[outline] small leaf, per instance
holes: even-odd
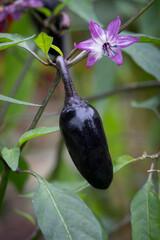
[[[153,97],[146,100],[142,102],[138,103],[135,101],[132,102],[132,106],[137,108],[148,109],[152,110],[153,111],[159,116],[160,116],[158,110],[159,105],[160,107],[160,95],[155,95],[157,96],[153,96]]]
[[[159,239],[160,233],[160,200],[157,195],[154,189],[153,182],[151,181],[147,181],[147,182],[139,192],[137,193],[132,201],[131,206],[131,215],[132,235],[132,239],[135,240],[143,240],[141,239],[148,240],[154,240]]]
[[[29,214],[18,209],[15,209],[14,211],[21,216],[22,216],[26,219],[33,225],[35,226],[36,224],[36,222],[34,218]]]
[[[15,99],[10,97],[5,96],[1,94],[0,95],[0,100],[3,101],[9,102],[17,104],[25,105],[30,106],[34,106],[39,107],[43,105],[35,104],[31,103],[18,100]]]
[[[50,17],[51,14],[51,10],[47,8],[44,7],[40,8],[39,8],[35,10],[45,15],[47,19],[49,17]]]
[[[11,149],[6,148],[8,147],[3,147],[1,153],[3,158],[6,162],[8,166],[13,170],[11,171],[15,171],[17,169],[19,161],[20,151],[19,147],[17,146],[15,146]]]
[[[52,44],[51,47],[53,49],[58,52],[62,57],[63,55],[63,54],[61,50],[59,50],[61,49],[56,46]]]
[[[68,5],[66,4],[70,3],[68,2],[72,0],[65,0],[65,1],[61,3],[56,6],[53,12],[53,15],[56,15],[66,6]]]
[[[0,42],[4,41],[3,42],[5,43],[0,43],[0,50],[3,50],[10,47],[20,44],[29,40],[33,38],[35,35],[32,36],[27,38],[23,38],[21,35],[15,34],[0,33]],[[6,39],[13,40],[11,41],[6,41]]]
[[[43,52],[46,56],[47,59],[48,57],[48,52],[51,46],[53,41],[53,37],[48,36],[47,34],[42,32],[43,33],[40,33],[36,39],[37,40],[34,40],[37,45]]]
[[[38,224],[46,240],[58,240],[62,239],[69,240],[102,240],[102,231],[100,226],[98,222],[91,211],[79,197],[72,192],[68,190],[61,188],[55,187],[57,186],[52,185],[43,179],[38,176],[39,182],[39,187],[33,198],[33,203],[36,213]]]
[[[53,133],[57,131],[59,131],[59,127],[39,127],[41,128],[36,128],[26,132],[20,137],[19,142],[19,146],[20,146],[25,142],[31,139],[41,136]]]
[[[131,56],[136,63],[138,65],[145,71],[150,74],[154,76],[158,80],[160,81],[160,69],[159,65],[160,61],[160,50],[151,44],[135,43],[137,44],[133,44],[133,45],[123,49],[123,51]]]
[[[118,158],[114,160],[113,161],[113,165],[114,173],[115,173],[120,170],[120,169],[128,164],[136,161],[141,159],[143,158],[139,158],[135,159],[129,156],[125,155],[121,156]]]

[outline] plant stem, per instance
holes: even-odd
[[[122,25],[119,31],[119,33],[123,31],[125,29],[133,22],[139,17],[147,10],[149,10],[147,9],[151,7],[151,5],[157,0],[152,0],[147,3],[149,4],[146,4],[146,6],[140,10],[137,14],[129,19],[126,23]]]
[[[85,98],[89,101],[93,101],[97,100],[113,95],[122,93],[127,92],[133,91],[134,90],[138,90],[146,88],[150,89],[152,87],[157,87],[155,88],[159,87],[160,89],[160,82],[156,81],[149,81],[145,82],[139,83],[136,82],[131,84],[127,86],[122,86],[115,88],[112,90],[107,91],[90,97]]]
[[[10,173],[11,171],[7,164],[4,163],[3,167],[3,171],[0,184],[0,213],[2,209],[3,200],[5,195],[5,194],[9,178]]]
[[[35,128],[40,118],[48,103],[54,91],[60,80],[60,74],[58,70],[56,73],[56,74],[55,78],[50,87],[42,103],[42,105],[37,112],[28,130],[28,131]],[[21,147],[21,152],[22,150],[27,142],[25,142]]]

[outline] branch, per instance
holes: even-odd
[[[126,23],[122,25],[119,31],[119,33],[123,31],[125,29],[133,22],[139,17],[147,10],[151,7],[151,5],[157,0],[151,0],[150,3],[149,1],[147,5],[146,3],[146,6],[140,10],[137,14],[129,19]]]
[[[127,86],[121,86],[116,88],[112,90],[107,91],[103,93],[102,93],[92,96],[85,98],[89,101],[93,101],[101,99],[112,95],[119,94],[126,92],[148,88],[155,88],[160,87],[160,82],[156,81],[149,81],[145,82],[139,83],[136,82],[131,84]]]
[[[50,87],[42,103],[42,105],[37,112],[28,130],[28,131],[35,128],[40,118],[48,103],[52,95],[60,80],[60,74],[58,70],[56,73],[56,74],[55,78]],[[21,152],[22,150],[27,142],[25,142],[21,147]]]

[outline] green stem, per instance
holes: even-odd
[[[4,163],[2,177],[1,176],[0,189],[0,213],[2,209],[3,200],[5,195],[5,194],[9,178],[10,173],[11,171],[9,167]]]
[[[56,73],[56,74],[55,78],[50,87],[42,103],[42,107],[40,107],[31,124],[28,130],[28,131],[35,128],[40,118],[48,103],[52,95],[60,80],[60,74],[58,70]],[[21,152],[22,150],[27,142],[25,142],[21,147]]]
[[[122,25],[119,31],[119,33],[123,31],[125,29],[133,22],[139,17],[147,10],[149,10],[147,9],[151,7],[151,5],[157,0],[152,0],[147,3],[149,4],[146,4],[146,6],[140,10],[137,14],[129,19],[126,23]]]

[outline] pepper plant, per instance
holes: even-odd
[[[132,240],[144,239],[151,240],[158,240],[160,235],[160,199],[159,162],[160,156],[159,141],[160,97],[159,93],[160,85],[160,70],[159,66],[160,54],[158,47],[160,39],[155,36],[127,31],[133,27],[139,17],[150,16],[150,10],[154,7],[160,8],[159,0],[151,0],[125,22],[121,26],[121,18],[122,14],[120,8],[110,12],[110,22],[103,24],[97,20],[92,1],[66,1],[18,0],[16,1],[2,1],[0,11],[0,23],[1,31],[0,36],[1,64],[3,69],[5,56],[9,51],[17,60],[11,62],[14,67],[11,73],[8,67],[6,74],[11,80],[18,65],[17,61],[24,61],[20,74],[12,89],[9,85],[10,93],[6,94],[1,90],[0,98],[1,102],[0,117],[1,129],[0,150],[1,171],[0,190],[0,208],[3,221],[7,205],[5,201],[9,182],[12,182],[21,193],[21,197],[32,199],[34,213],[30,214],[24,210],[16,209],[16,213],[30,221],[33,226],[31,236],[25,235],[29,239],[65,240],[114,239],[114,235],[119,234],[119,230],[126,226],[131,225],[128,240],[132,234]],[[64,150],[63,138],[59,134],[60,142],[57,150],[57,163],[46,177],[42,177],[38,172],[38,166],[36,171],[31,170],[25,158],[26,151],[30,152],[31,144],[29,143],[46,135],[46,139],[57,134],[61,130],[57,123],[50,126],[44,125],[38,122],[43,119],[44,111],[51,101],[51,97],[57,94],[61,81],[65,74],[59,67],[56,59],[62,59],[66,69],[73,69],[72,74],[79,78],[93,72],[92,78],[98,77],[95,84],[104,90],[103,82],[110,84],[113,88],[99,93],[97,92],[86,100],[93,103],[96,108],[103,109],[101,113],[103,125],[107,136],[113,167],[113,181],[106,190],[97,190],[88,183],[73,167],[70,160],[69,166],[62,162]],[[150,149],[137,149],[134,157],[130,156],[133,152],[118,150],[118,146],[122,145],[125,150],[124,141],[112,141],[111,136],[116,130],[116,124],[110,114],[103,116],[104,112],[108,111],[112,113],[112,104],[108,104],[104,99],[119,93],[124,93],[128,94],[132,91],[142,90],[146,93],[148,88],[152,89],[152,96],[140,102],[133,101],[129,108],[131,112],[135,109],[147,109],[155,113],[155,119],[153,129],[155,135],[153,152],[149,153]],[[123,175],[129,166],[133,166],[134,177],[140,173],[134,172],[134,166],[143,161],[147,166],[142,174],[147,183],[141,183],[141,188],[132,193],[132,199],[125,218],[121,217],[117,222],[114,217],[114,210],[110,205],[114,196],[115,182],[123,181]],[[35,104],[30,102],[29,96],[34,88],[34,81],[30,82],[29,89],[25,88],[21,91],[23,80],[29,72],[29,67],[32,67],[32,75],[36,76],[35,62],[39,68],[43,67],[47,72],[52,71],[54,77],[41,103],[34,99]],[[10,140],[6,141],[9,129],[17,128],[15,124],[6,121],[7,116],[11,116],[10,105],[21,106],[24,111],[25,104],[30,109],[38,109],[26,130],[25,124],[21,124],[22,133],[15,137],[13,146],[10,146]],[[68,32],[73,23],[73,12],[81,17],[82,22],[87,22],[90,32],[83,30],[83,36],[75,29],[74,34]],[[25,36],[26,27],[30,30],[29,23],[25,23],[17,33],[12,27],[21,22],[24,14],[36,25],[39,33],[35,30],[35,35]],[[132,74],[136,76],[144,73],[145,78],[140,83],[135,81],[132,85],[127,83],[131,64],[137,68],[137,73]],[[125,86],[114,87],[113,73],[119,71],[125,80]],[[26,194],[27,176],[33,176],[39,184]],[[71,52],[66,40],[66,36],[78,34]],[[69,171],[68,177],[72,175],[72,171],[76,171],[76,177],[69,182],[64,174]],[[115,117],[124,113],[121,100],[118,107]],[[85,78],[85,86],[92,88],[91,82]],[[76,69],[83,67],[84,75],[81,71],[76,76]],[[122,194],[120,189],[117,199],[112,202],[119,200]],[[104,211],[100,204],[100,198],[102,204],[107,206]],[[113,74],[104,75],[105,69]],[[15,97],[18,90],[22,98]],[[107,126],[110,117],[111,131]],[[14,111],[14,115],[18,114],[18,106]],[[84,69],[86,58],[87,62],[86,67],[91,69]],[[98,100],[102,100],[103,104],[98,105]],[[151,75],[155,80],[147,80]],[[82,169],[89,174],[90,169]],[[120,234],[117,239],[125,239]],[[79,143],[79,152],[83,144]],[[108,6],[113,4],[106,0]],[[22,97],[26,94],[28,101]],[[128,142],[132,140],[131,132]],[[77,167],[83,163],[79,160]],[[92,156],[96,155],[92,148]],[[125,57],[124,62],[121,49]],[[45,87],[50,84],[45,82]],[[137,122],[140,116],[136,116]],[[25,58],[29,52],[28,59]],[[107,4],[102,1],[102,5]],[[130,127],[134,126],[134,121]],[[70,143],[70,153],[72,147]],[[78,84],[74,82],[77,88]],[[130,177],[128,174],[128,183]],[[116,176],[121,171],[120,175]]]

